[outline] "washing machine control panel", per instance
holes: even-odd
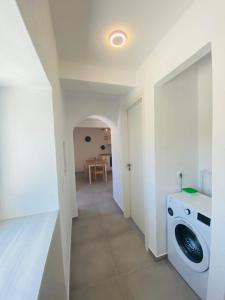
[[[170,207],[168,207],[168,214],[171,216],[175,215],[174,214],[173,209]]]
[[[197,216],[197,220],[203,223],[208,226],[212,225],[211,224],[211,219],[204,215],[200,213],[198,213]]]
[[[184,211],[186,215],[190,215],[191,214],[191,210],[189,208],[185,208]]]

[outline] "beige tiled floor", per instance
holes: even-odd
[[[71,260],[70,300],[75,300],[185,300],[196,300],[198,299],[192,291],[166,260],[159,262],[155,262],[151,255],[145,251],[143,238],[135,226],[132,221],[124,218],[121,211],[112,199],[112,188],[111,181],[107,184],[100,182],[89,185],[86,179],[81,176],[77,176],[77,193],[79,209],[79,219],[73,221]]]

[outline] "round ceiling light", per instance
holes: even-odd
[[[118,30],[116,31],[115,31],[111,33],[109,38],[110,42],[110,44],[114,47],[118,48],[122,47],[126,44],[127,38],[126,34],[123,32]]]

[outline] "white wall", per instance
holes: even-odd
[[[0,2],[0,37],[1,41],[0,58],[1,69],[0,72],[0,117],[1,121],[0,136],[0,194],[1,200],[0,219],[12,218],[58,209],[57,183],[55,153],[54,134],[50,85],[25,26],[15,1],[11,0]]]
[[[86,160],[97,157],[101,154],[107,153],[111,153],[111,145],[108,145],[107,142],[104,137],[105,137],[105,131],[99,128],[83,128],[77,127],[74,131],[74,148],[75,162],[76,172],[80,172],[84,171],[84,167]],[[86,143],[85,139],[86,135],[91,137],[91,141]],[[103,144],[106,148],[107,149],[103,150],[100,148]]]
[[[155,92],[155,132],[156,154],[156,172],[158,171],[162,177],[157,178],[159,186],[166,183],[168,187],[167,192],[175,192],[180,190],[180,183],[177,179],[177,172],[179,171],[183,172],[183,185],[197,187],[198,181],[198,96],[198,76],[196,67],[192,67],[162,86],[157,88]]]
[[[120,112],[118,115],[118,121],[116,125],[117,126],[112,127],[111,133],[112,147],[112,165],[113,187],[113,198],[117,203],[126,216],[125,203],[126,199],[124,197],[124,192],[123,171],[124,167],[126,164],[126,162],[123,156],[123,152],[122,127],[122,117]]]
[[[198,160],[199,180],[198,184],[199,188],[203,187],[203,191],[211,194],[212,189],[211,184],[211,176],[209,175],[212,170],[212,116],[213,112],[212,101],[212,59],[210,54],[204,58],[198,63],[198,143]],[[202,172],[205,174],[204,177],[201,176]]]
[[[66,285],[67,299],[69,296],[70,257],[72,220],[71,210],[72,200],[70,193],[70,183],[68,175],[65,171],[64,165],[63,142],[67,142],[65,115],[65,110],[59,81],[58,70],[58,60],[54,33],[51,18],[51,14],[48,0],[31,1],[21,0],[17,0],[18,5],[27,28],[42,65],[51,85],[52,101],[54,117],[54,124],[55,136],[58,186],[59,203],[58,203],[60,210],[60,226],[58,227],[59,233],[57,236],[61,238],[62,255],[63,261],[63,276],[65,280],[64,284]],[[55,262],[60,261],[61,257],[58,257]],[[65,147],[66,152],[69,150]]]
[[[162,80],[169,74],[176,74],[198,59],[209,50],[209,46],[211,43],[212,54],[213,94],[213,147],[212,156],[213,190],[211,256],[209,280],[208,299],[223,300],[225,291],[224,279],[225,269],[225,260],[224,256],[225,248],[225,244],[224,239],[221,239],[221,228],[225,228],[225,201],[223,196],[225,193],[225,187],[223,178],[225,177],[225,162],[224,158],[225,148],[225,140],[221,137],[225,136],[225,104],[224,100],[225,88],[223,77],[225,77],[225,21],[224,17],[225,3],[221,0],[212,1],[198,0],[191,6],[175,25],[161,41],[138,71],[138,90],[143,90],[143,110],[144,144],[143,154],[144,160],[144,187],[146,211],[146,217],[148,226],[147,239],[148,246],[154,253],[157,256],[161,255],[165,250],[157,246],[162,244],[159,241],[161,237],[156,235],[160,214],[155,195],[155,143],[154,92],[155,84]],[[128,102],[132,98],[128,97]]]
[[[0,84],[3,85],[30,87],[43,88],[50,88],[48,80],[30,38],[15,1],[13,0],[5,1],[7,0],[2,0],[0,3],[0,35],[1,39],[0,58],[0,63],[1,67],[0,74]]]
[[[56,171],[55,150],[53,120],[53,115],[50,90],[8,86],[0,88],[0,117],[1,121],[0,136],[1,147],[0,164],[0,186],[1,202],[0,217],[1,219],[17,217],[54,210],[58,209],[58,196]]]

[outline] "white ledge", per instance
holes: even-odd
[[[39,292],[49,249],[57,218],[58,212],[54,210],[54,212],[45,213],[31,216],[7,220],[0,222],[0,299],[3,300],[34,300],[38,299]]]

